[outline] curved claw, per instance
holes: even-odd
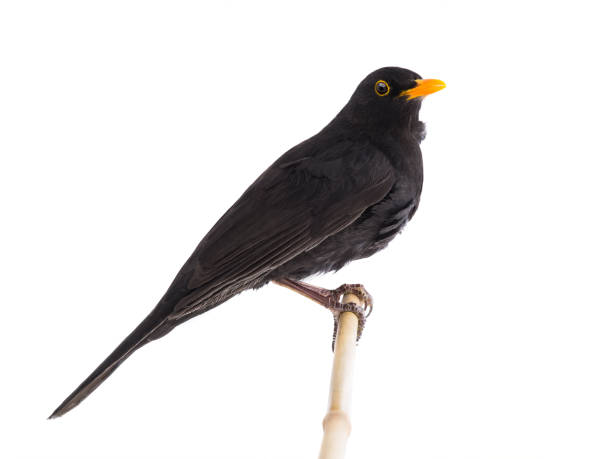
[[[352,312],[357,316],[358,320],[357,341],[361,338],[365,325],[366,320],[372,312],[373,308],[372,298],[361,284],[345,284],[332,292],[328,307],[334,315],[334,328],[332,344],[332,350],[334,350],[338,327],[338,318],[342,312]],[[343,303],[340,301],[345,294],[352,294],[357,296],[363,300],[364,305],[362,306],[352,303]]]
[[[369,317],[373,309],[373,299],[372,297],[362,284],[343,284],[338,288],[333,291],[333,295],[329,298],[334,301],[339,302],[342,297],[347,294],[353,294],[361,298],[364,304],[363,307],[367,313],[366,317]]]

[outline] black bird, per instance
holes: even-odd
[[[165,335],[179,324],[213,308],[245,290],[258,288],[272,281],[293,289],[336,311],[342,310],[338,297],[351,290],[369,298],[361,286],[347,285],[331,292],[299,281],[311,275],[340,269],[350,261],[367,257],[384,248],[414,214],[418,207],[423,181],[422,157],[419,145],[425,135],[424,125],[418,116],[422,98],[445,87],[441,80],[423,79],[412,71],[395,67],[387,67],[374,71],[360,83],[347,104],[331,122],[317,134],[286,152],[267,169],[220,219],[198,245],[155,308],[135,329],[49,417],[61,416],[76,406],[95,389],[126,359],[138,348]],[[351,307],[359,316],[362,329],[365,309]]]

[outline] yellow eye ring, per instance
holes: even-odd
[[[375,91],[377,95],[382,96],[387,96],[390,92],[390,87],[388,83],[386,81],[382,80],[378,80],[375,84]]]

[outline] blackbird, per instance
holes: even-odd
[[[272,281],[292,289],[330,308],[337,318],[339,311],[350,309],[359,316],[360,332],[363,327],[366,309],[372,305],[367,292],[359,285],[346,285],[331,291],[299,281],[314,274],[338,270],[350,261],[368,257],[387,246],[417,210],[423,183],[423,169],[420,143],[425,137],[424,125],[419,119],[419,111],[423,97],[444,88],[441,80],[423,79],[413,71],[396,67],[385,67],[370,73],[359,85],[346,105],[331,122],[317,134],[290,149],[265,170],[204,237],[154,309],[134,330],[52,414],[50,418],[61,416],[76,406],[95,389],[126,359],[138,348],[165,335],[178,325],[221,304],[244,290],[258,288]],[[357,293],[365,299],[365,307],[340,305],[339,298],[347,292]]]

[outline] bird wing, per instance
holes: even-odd
[[[210,309],[210,301],[228,290],[238,290],[300,254],[316,246],[328,237],[348,226],[362,214],[364,210],[383,199],[387,195],[395,180],[393,169],[383,154],[368,144],[341,142],[326,150],[324,154],[309,155],[309,148],[288,152],[260,176],[217,223],[201,242],[179,273],[166,294],[173,311],[168,311],[169,319],[176,320],[201,308]]]

